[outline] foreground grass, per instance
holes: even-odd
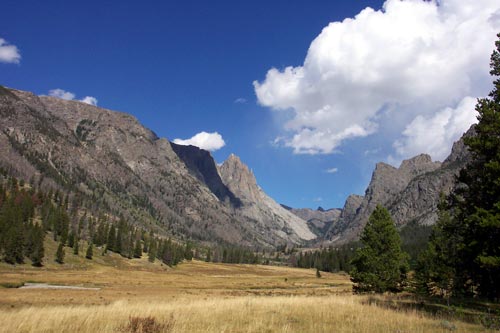
[[[252,297],[216,298],[195,300],[189,299],[159,302],[136,302],[118,301],[109,305],[87,306],[60,306],[30,307],[0,312],[1,332],[118,332],[126,326],[130,316],[141,317],[153,316],[159,324],[171,324],[172,332],[445,332],[451,330],[458,332],[482,331],[480,327],[461,323],[452,323],[425,317],[415,312],[398,312],[362,303],[363,297],[347,296],[319,297],[293,296],[289,297]]]
[[[33,268],[28,265],[14,266],[0,264],[0,286],[15,287],[27,282],[96,287],[101,290],[68,290],[0,288],[0,332],[132,332],[128,326],[130,318],[153,318],[159,329],[142,332],[363,332],[481,332],[486,330],[483,326],[451,319],[444,316],[427,314],[411,307],[385,306],[396,302],[391,296],[381,296],[375,303],[370,296],[356,296],[351,294],[351,285],[347,275],[323,273],[321,278],[315,278],[315,270],[309,270],[267,266],[214,264],[196,261],[184,263],[173,269],[157,263],[151,264],[145,258],[134,260],[122,260],[119,256],[113,254],[87,262],[80,256],[68,256],[67,264],[59,265],[47,262],[44,268]]]

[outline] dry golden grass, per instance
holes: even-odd
[[[91,262],[79,256],[68,255],[66,264],[62,266],[50,263],[40,270],[26,265],[16,266],[0,265],[0,283],[16,283],[32,281],[58,284],[100,287],[100,290],[64,290],[0,288],[0,332],[124,332],[131,317],[145,318],[151,316],[165,331],[182,332],[446,332],[453,328],[455,332],[485,331],[482,327],[457,321],[449,322],[441,318],[435,318],[413,310],[397,311],[371,304],[367,297],[351,295],[351,285],[347,275],[322,273],[322,279],[315,278],[315,271],[283,267],[216,264],[196,261],[184,263],[173,269],[165,267],[158,263],[151,264],[144,258],[136,260],[123,260],[117,255],[99,256]]]

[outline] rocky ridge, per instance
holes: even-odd
[[[324,238],[327,242],[345,242],[357,239],[367,222],[370,215],[378,203],[384,206],[390,211],[395,223],[399,226],[412,222],[428,225],[435,223],[437,219],[437,209],[441,192],[448,195],[455,185],[455,177],[467,163],[470,157],[469,153],[463,142],[463,138],[474,134],[474,126],[472,126],[459,141],[455,142],[448,158],[443,162],[432,162],[430,155],[422,154],[402,162],[399,169],[382,162],[377,164],[364,196],[350,196],[347,200],[339,219],[333,223],[329,230],[325,233]]]
[[[161,234],[204,241],[264,247],[287,242],[299,243],[305,239],[312,239],[307,228],[288,228],[278,210],[274,210],[271,220],[257,221],[239,211],[239,200],[221,180],[210,153],[196,149],[176,147],[166,139],[157,137],[155,133],[144,127],[131,115],[101,108],[76,101],[68,101],[46,96],[37,96],[32,93],[0,87],[0,165],[14,176],[35,182],[44,188],[53,188],[84,199],[85,204],[95,210],[103,209],[117,216],[122,215],[135,225],[154,230]],[[260,199],[266,195],[258,191]]]

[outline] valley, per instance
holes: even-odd
[[[314,270],[297,269],[286,267],[255,265],[238,265],[207,263],[199,261],[185,262],[174,268],[169,268],[159,263],[151,264],[144,258],[126,262],[117,255],[110,255],[103,264],[85,262],[83,258],[68,257],[68,263],[63,265],[49,264],[39,270],[28,265],[11,266],[0,263],[0,304],[0,332],[132,332],[128,327],[131,318],[153,318],[159,329],[146,332],[331,332],[333,328],[337,332],[446,332],[452,330],[456,332],[481,332],[485,330],[481,325],[460,321],[444,314],[433,315],[411,308],[391,309],[383,305],[404,302],[411,305],[414,301],[401,296],[352,296],[350,278],[345,274],[322,273],[321,278],[317,278]],[[6,288],[29,281],[59,285],[84,286],[101,289],[93,290],[32,289]]]

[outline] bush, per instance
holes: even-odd
[[[121,332],[140,333],[149,333],[172,332],[174,324],[173,314],[165,323],[158,323],[154,317],[150,316],[146,317],[142,317],[130,316],[128,324],[120,329]]]

